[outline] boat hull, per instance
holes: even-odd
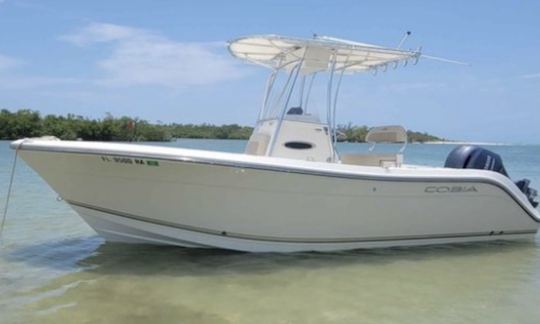
[[[136,243],[168,244],[191,247],[221,248],[256,252],[322,251],[506,239],[524,239],[534,237],[538,228],[538,214],[509,180],[493,172],[429,168],[408,170],[359,167],[271,158],[257,158],[233,154],[115,144],[100,144],[65,142],[44,143],[36,141],[19,145],[19,155],[34,169],[106,240]]]
[[[140,244],[167,245],[173,245],[190,248],[218,248],[251,252],[287,252],[310,251],[336,251],[358,249],[378,248],[404,246],[413,246],[486,241],[497,240],[533,240],[536,232],[531,230],[508,232],[503,234],[475,233],[455,234],[402,236],[384,237],[370,237],[324,241],[311,240],[297,241],[247,238],[212,234],[184,228],[178,226],[162,225],[125,216],[115,212],[108,212],[91,208],[72,205],[79,215],[101,236],[109,242],[116,242]]]

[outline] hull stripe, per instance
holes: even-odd
[[[480,232],[460,233],[438,234],[415,235],[393,236],[358,238],[333,238],[323,239],[301,238],[285,238],[265,236],[259,236],[239,233],[225,232],[179,224],[165,221],[157,220],[120,211],[104,208],[70,200],[66,202],[74,206],[91,210],[115,216],[158,225],[205,234],[240,239],[271,242],[294,243],[351,243],[374,242],[397,241],[440,239],[462,238],[485,237],[493,236],[499,238],[510,235],[532,235],[536,234],[537,230],[522,230],[506,231],[502,234],[495,234],[492,232]]]

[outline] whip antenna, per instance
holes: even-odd
[[[401,47],[411,34],[411,31],[407,31],[403,37],[402,38],[397,47],[397,49],[400,49]]]

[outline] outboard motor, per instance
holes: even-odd
[[[449,153],[444,166],[448,168],[467,169],[479,169],[495,171],[509,177],[505,169],[500,156],[495,153],[478,146],[468,145],[462,145],[457,147]]]
[[[539,204],[535,199],[537,196],[537,190],[534,189],[529,187],[530,182],[531,181],[527,179],[523,179],[516,182],[515,183],[518,187],[527,197],[533,206],[534,207],[536,208]]]
[[[494,171],[509,177],[505,169],[500,156],[495,153],[478,146],[470,145],[462,145],[457,147],[449,153],[444,166],[448,168],[467,169],[477,169]],[[526,179],[515,182],[516,186],[524,193],[533,207],[537,207],[538,203],[535,199],[537,195],[537,191],[529,187],[530,180]]]

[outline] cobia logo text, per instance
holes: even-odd
[[[424,191],[427,193],[461,193],[474,192],[478,192],[478,190],[473,186],[427,186]]]

